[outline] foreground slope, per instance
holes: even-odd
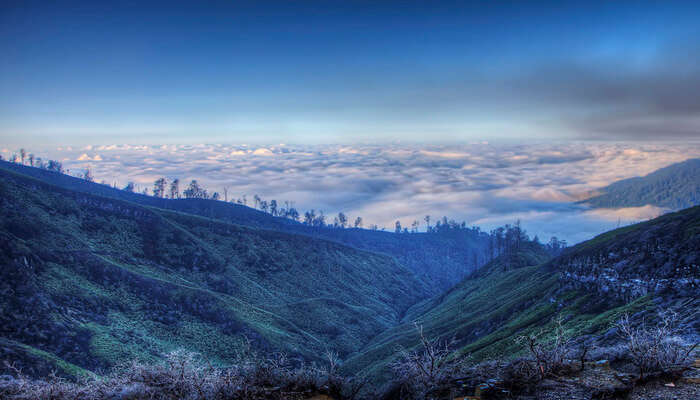
[[[292,233],[330,240],[360,249],[390,255],[421,278],[429,288],[433,294],[438,294],[457,283],[480,264],[488,245],[488,236],[477,230],[468,229],[452,230],[447,232],[399,234],[377,230],[357,229],[340,229],[329,227],[311,227],[283,217],[277,217],[249,207],[237,204],[204,199],[173,199],[159,198],[125,191],[59,173],[0,160],[0,169],[24,174],[65,189],[132,202],[137,204],[193,214],[245,226]]]
[[[700,159],[690,159],[658,170],[645,176],[627,179],[616,182],[602,189],[603,193],[584,202],[596,208],[611,208],[638,207],[649,205],[675,210],[679,210],[700,204]]]
[[[556,316],[563,318],[565,335],[604,345],[614,339],[616,335],[605,334],[624,313],[644,315],[660,310],[674,310],[680,313],[680,323],[686,334],[697,339],[700,330],[700,206],[669,214],[650,221],[612,231],[568,249],[562,255],[550,260],[539,244],[530,242],[510,256],[499,257],[443,295],[425,301],[411,308],[401,324],[382,333],[346,363],[346,371],[364,371],[379,381],[385,380],[390,372],[387,366],[396,356],[397,349],[418,349],[419,339],[414,324],[422,326],[426,336],[447,339],[454,337],[460,353],[469,354],[476,360],[517,356],[525,350],[515,339],[519,336],[552,329]]]
[[[42,360],[69,374],[84,369],[98,371],[128,359],[155,359],[165,352],[179,347],[203,353],[207,358],[224,362],[235,358],[244,339],[260,349],[284,351],[315,360],[330,348],[345,356],[397,322],[408,307],[427,295],[427,288],[410,272],[390,258],[307,236],[251,228],[114,199],[59,188],[25,176],[2,170],[0,174],[0,319],[0,358],[19,361],[28,373],[42,371]]]

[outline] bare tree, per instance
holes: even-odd
[[[409,398],[426,398],[428,393],[448,386],[452,380],[460,377],[466,370],[468,358],[459,356],[450,348],[456,344],[454,339],[447,341],[440,341],[434,338],[430,339],[425,336],[421,325],[414,323],[420,342],[419,350],[413,351],[401,350],[399,358],[390,365],[397,380],[402,386],[402,392],[404,396],[415,396]]]
[[[517,343],[525,344],[530,352],[541,380],[557,375],[569,367],[567,360],[572,359],[575,350],[569,338],[564,334],[563,319],[561,315],[555,317],[553,332],[543,330],[527,335],[521,336],[516,339]],[[545,343],[543,340],[548,333],[551,333],[554,339],[552,343]]]

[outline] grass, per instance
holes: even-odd
[[[401,324],[382,333],[373,339],[365,348],[346,363],[345,370],[349,373],[361,372],[370,375],[377,383],[390,378],[388,366],[396,357],[397,349],[416,350],[419,346],[419,339],[413,326],[414,322],[422,326],[427,337],[438,337],[446,340],[452,337],[457,339],[456,355],[462,357],[470,357],[471,361],[476,362],[492,359],[510,359],[526,354],[526,349],[515,340],[520,336],[541,332],[553,332],[555,318],[559,316],[565,319],[564,332],[574,338],[584,334],[598,335],[609,329],[624,313],[634,313],[652,307],[649,297],[642,297],[628,304],[600,303],[601,309],[589,311],[590,305],[596,301],[591,295],[574,290],[560,290],[558,273],[545,265],[509,268],[507,261],[497,259],[480,273],[470,277],[442,296],[420,303],[411,309]],[[518,258],[537,262],[545,258],[531,254]],[[545,335],[542,340],[547,341],[554,338]]]

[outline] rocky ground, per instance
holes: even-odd
[[[693,368],[685,373],[683,377],[671,380],[667,379],[654,380],[641,384],[633,384],[633,375],[611,368],[608,363],[591,364],[587,369],[571,376],[564,377],[554,380],[544,380],[538,386],[537,392],[531,396],[521,396],[520,399],[555,400],[621,399],[638,400],[695,400],[700,399],[700,360],[698,360]]]

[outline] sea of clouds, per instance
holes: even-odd
[[[194,178],[211,192],[227,189],[229,201],[247,195],[249,205],[255,193],[265,199],[290,200],[302,212],[308,209],[322,210],[331,218],[341,210],[352,219],[361,215],[366,223],[393,229],[396,219],[407,227],[416,219],[425,227],[424,216],[431,215],[433,219],[443,216],[487,229],[520,219],[528,231],[545,239],[555,235],[575,243],[617,226],[655,217],[664,211],[652,206],[618,210],[591,210],[576,203],[608,184],[620,179],[643,175],[673,163],[700,156],[700,145],[673,144],[585,143],[514,145],[480,143],[457,145],[288,145],[258,146],[219,144],[177,145],[109,145],[53,148],[33,151],[45,159],[59,159],[74,175],[90,168],[96,180],[123,187],[128,181],[133,181],[142,189],[148,187],[159,177],[180,178],[182,188]],[[3,154],[7,159],[11,150],[3,149]]]

